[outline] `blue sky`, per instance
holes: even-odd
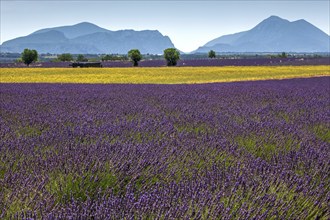
[[[328,34],[330,33],[330,8],[330,0],[293,0],[289,1],[281,0],[273,1],[267,0],[251,1],[247,0],[235,1],[177,1],[173,0],[145,1],[98,1],[78,0],[74,1],[56,0],[33,1],[27,0],[1,0],[1,32],[0,39],[1,43],[7,40],[26,35],[43,28],[75,24],[86,21],[111,30],[129,29],[140,30],[158,30],[164,35],[169,36],[176,47],[185,52],[191,51],[211,40],[225,34],[230,34],[250,29],[271,15],[276,15],[291,21],[301,19],[307,20]]]

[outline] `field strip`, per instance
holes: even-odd
[[[236,67],[233,66],[229,67],[171,67],[149,68],[76,68],[72,69],[64,68],[0,68],[0,83],[75,83],[128,84],[191,84],[206,83],[223,82],[246,81],[277,79],[304,78],[326,76],[330,76],[330,66],[282,66],[276,67],[272,66],[268,67]]]

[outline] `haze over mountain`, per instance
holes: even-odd
[[[325,33],[313,25],[303,19],[291,22],[276,16],[271,16],[260,23],[250,30],[229,35],[225,35],[215,39],[198,48],[198,49],[192,53],[205,53],[211,50],[218,52],[329,52],[330,46],[329,47],[330,36]]]
[[[35,32],[27,36],[17,38],[4,42],[1,46],[1,52],[21,52],[26,48],[35,49],[40,53],[55,53],[53,54],[68,53],[83,54],[88,53],[92,54],[101,53],[113,53],[126,54],[131,49],[139,49],[144,54],[148,53],[153,54],[162,54],[164,49],[174,46],[169,37],[162,35],[158,30],[147,30],[141,31],[127,30],[113,31],[105,29],[91,23],[83,22],[76,25],[42,29]]]
[[[126,30],[113,31],[105,29],[91,23],[85,22],[74,25],[50,28],[43,29],[36,31],[29,35],[13,39],[5,42],[0,46],[1,52],[21,52],[26,48],[35,49],[40,53],[52,53],[56,54],[65,53],[85,54],[112,53],[126,54],[131,49],[138,49],[144,54],[148,53],[153,54],[162,54],[164,49],[169,48],[174,46],[171,40],[168,36],[163,36],[158,30],[146,30],[142,31]],[[211,41],[191,53],[206,53],[211,50],[218,52],[329,52],[330,48],[330,36],[303,19],[291,22],[276,16],[271,16],[260,23],[250,30],[241,32],[234,34],[222,36]]]

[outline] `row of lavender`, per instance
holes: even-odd
[[[329,89],[330,77],[319,78],[195,85],[125,85],[29,84],[2,84],[0,100],[1,107],[0,154],[0,218],[91,219],[250,219],[329,219],[330,185],[330,146]]]
[[[330,57],[326,58],[271,58],[257,58],[235,59],[197,59],[183,60],[179,60],[177,66],[233,66],[257,66],[280,65],[330,65]],[[43,62],[37,63],[30,65],[33,67],[70,67],[71,62]],[[166,60],[142,60],[139,64],[139,66],[144,67],[159,67],[166,66]],[[129,61],[107,61],[102,63],[102,67],[131,67],[132,63]],[[22,63],[0,63],[0,68],[9,67],[27,67]]]

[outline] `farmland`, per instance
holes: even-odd
[[[330,181],[330,165],[329,70],[328,66],[310,67],[267,67],[183,68],[146,69],[142,68],[121,69],[122,76],[117,69],[1,69],[0,184],[0,217],[5,218],[22,216],[26,218],[73,219],[289,219],[329,219]],[[314,78],[222,83],[204,83],[209,82],[288,78],[318,76]],[[176,85],[144,84],[94,84],[90,83],[164,83]],[[178,83],[203,83],[187,85]]]
[[[178,84],[224,82],[251,80],[281,79],[290,78],[320,76],[330,76],[329,65],[324,66],[302,66],[252,67],[192,67],[150,68],[90,68],[86,69],[50,68],[0,68],[1,73],[0,82],[3,83],[128,83],[141,84],[139,83],[152,84]]]
[[[188,56],[186,59],[180,59],[177,64],[177,66],[182,67],[208,67],[212,66],[216,67],[223,66],[288,66],[290,65],[295,66],[318,65],[330,65],[330,58],[326,56],[317,58],[318,57],[302,56],[286,58],[270,58],[264,57],[260,58],[246,57],[237,57],[233,56],[214,59],[202,58],[198,58],[194,59]],[[31,64],[31,66],[38,68],[71,68],[71,62],[59,62],[44,61]],[[147,59],[139,61],[139,66],[144,67],[162,67],[166,66],[166,61],[163,59]],[[101,62],[103,67],[132,67],[132,62],[127,60],[118,60],[116,61],[103,61]],[[0,68],[6,68],[4,67],[13,68],[23,68],[27,66],[24,63],[14,62],[1,62],[1,52],[0,55]],[[95,59],[95,57],[91,57],[91,61],[102,61],[98,59]]]

